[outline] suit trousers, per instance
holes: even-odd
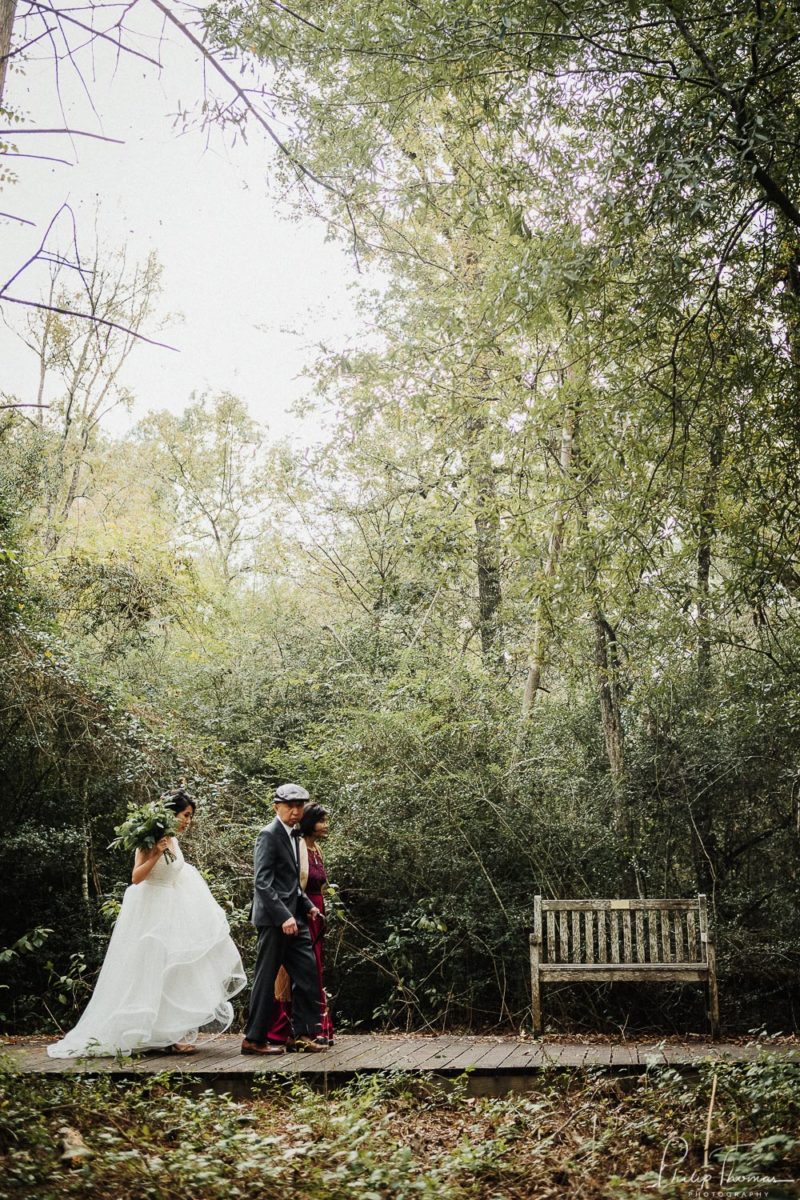
[[[259,926],[258,931],[258,947],[245,1038],[257,1043],[264,1043],[270,1023],[274,999],[275,979],[282,964],[292,980],[292,1015],[295,1036],[314,1038],[320,1035],[322,1018],[316,961],[307,924],[298,918],[298,934],[286,935],[280,926]]]

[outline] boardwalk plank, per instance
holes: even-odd
[[[526,1072],[539,1069],[547,1063],[543,1049],[543,1043],[537,1042],[518,1041],[513,1043],[509,1055],[503,1062],[502,1066],[504,1072],[515,1071]]]
[[[368,1070],[393,1071],[422,1070],[417,1064],[434,1055],[438,1046],[448,1049],[453,1039],[448,1035],[444,1035],[440,1038],[419,1036],[408,1034],[400,1038],[390,1037],[375,1038],[364,1058],[363,1067]]]
[[[332,1049],[319,1055],[290,1054],[262,1059],[239,1054],[240,1037],[228,1035],[199,1043],[198,1053],[187,1057],[150,1053],[131,1059],[95,1058],[80,1060],[50,1060],[43,1042],[17,1043],[1,1048],[17,1070],[40,1075],[107,1075],[125,1077],[168,1073],[198,1077],[218,1086],[221,1080],[268,1074],[277,1077],[322,1077],[331,1082],[360,1071],[397,1071],[456,1074],[473,1067],[478,1077],[532,1076],[545,1067],[564,1069],[606,1065],[621,1070],[652,1065],[694,1066],[703,1058],[719,1061],[753,1061],[763,1050],[762,1046],[727,1043],[615,1043],[524,1042],[514,1038],[343,1034]],[[800,1046],[788,1045],[768,1047],[800,1065]]]
[[[464,1046],[452,1045],[458,1039],[444,1036],[441,1040],[441,1048],[443,1055],[438,1062],[434,1062],[439,1038],[428,1038],[409,1046],[408,1050],[404,1052],[402,1065],[401,1069],[413,1072],[420,1070],[434,1070],[438,1067],[445,1070],[444,1063],[450,1061],[452,1057],[462,1050]],[[422,1064],[432,1060],[435,1066],[423,1068]]]
[[[489,1063],[493,1063],[495,1070],[499,1070],[504,1074],[520,1071],[524,1072],[532,1070],[545,1064],[545,1060],[542,1050],[542,1043],[535,1043],[516,1040],[508,1040],[507,1045],[507,1054],[502,1058],[492,1058],[483,1062],[481,1067],[488,1067]]]
[[[465,1070],[469,1068],[476,1068],[481,1065],[483,1060],[495,1050],[497,1042],[493,1040],[475,1038],[471,1046],[466,1047],[450,1061],[450,1070]]]
[[[473,1066],[481,1072],[492,1072],[502,1066],[505,1058],[509,1057],[511,1046],[505,1041],[498,1040],[483,1047],[480,1058],[476,1057]]]
[[[246,1056],[240,1055],[240,1042],[238,1038],[231,1046],[200,1047],[194,1055],[187,1056],[184,1061],[192,1073],[212,1075],[229,1068],[231,1063],[246,1062]]]
[[[543,1041],[540,1043],[543,1060],[546,1067],[559,1066],[564,1047],[564,1043],[554,1043]]]
[[[393,1039],[384,1039],[377,1035],[349,1035],[348,1040],[341,1039],[325,1055],[311,1056],[306,1057],[317,1059],[323,1064],[326,1071],[342,1069],[349,1071],[358,1068],[351,1066],[354,1062],[359,1064],[377,1053],[384,1044]]]
[[[516,1048],[516,1042],[507,1040],[503,1040],[496,1043],[481,1059],[479,1065],[480,1072],[488,1072],[503,1069],[507,1060],[511,1058]]]
[[[569,1067],[576,1068],[581,1068],[586,1065],[594,1065],[594,1058],[587,1064],[586,1060],[590,1048],[585,1045],[573,1045],[561,1045],[557,1064],[560,1068]],[[607,1047],[599,1046],[591,1048],[602,1053]]]
[[[361,1062],[368,1053],[375,1039],[367,1035],[356,1036],[350,1035],[347,1041],[343,1039],[327,1051],[320,1054],[299,1053],[295,1052],[263,1060],[263,1068],[273,1073],[301,1074],[308,1073],[319,1074],[329,1074],[339,1072],[348,1073],[356,1069],[352,1064]]]
[[[641,1048],[639,1052],[640,1063],[644,1066],[662,1066],[667,1064],[668,1060],[664,1052],[664,1047],[660,1045],[649,1045]]]
[[[467,1048],[471,1039],[460,1037],[443,1035],[439,1037],[428,1039],[426,1048],[415,1057],[413,1065],[413,1070],[426,1071],[449,1070],[451,1061]]]
[[[636,1046],[627,1043],[620,1045],[612,1045],[608,1047],[610,1052],[609,1056],[608,1065],[615,1066],[635,1066],[639,1064],[639,1060]],[[594,1062],[594,1052],[592,1055],[592,1062]]]

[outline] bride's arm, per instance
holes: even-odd
[[[155,844],[152,850],[147,852],[140,849],[136,851],[135,860],[131,878],[133,884],[141,883],[147,878],[155,866],[164,850],[168,849],[169,839],[165,837]]]

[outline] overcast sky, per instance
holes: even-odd
[[[124,140],[121,146],[83,138],[20,135],[14,139],[19,151],[68,158],[73,166],[19,159],[15,165],[19,181],[1,186],[0,209],[36,222],[35,228],[0,220],[0,279],[5,280],[33,252],[54,212],[67,200],[77,216],[79,236],[88,252],[93,247],[96,208],[102,240],[110,248],[127,244],[129,258],[142,260],[154,249],[165,269],[161,314],[177,314],[156,335],[179,349],[178,354],[141,345],[131,358],[125,380],[137,396],[133,419],[152,408],[182,409],[193,391],[228,389],[237,393],[275,435],[311,436],[316,424],[301,425],[285,411],[290,403],[310,391],[299,372],[313,360],[316,341],[342,345],[356,331],[352,289],[360,281],[346,248],[326,241],[324,224],[311,218],[295,221],[269,197],[266,181],[272,170],[272,147],[253,129],[248,146],[215,132],[209,146],[201,130],[179,133],[173,126],[173,114],[202,95],[202,75],[197,53],[173,36],[162,47],[163,72],[126,56],[115,67],[114,53],[98,43],[81,58],[96,116],[68,62],[60,65],[61,90],[69,126]],[[51,54],[38,52],[44,41],[31,51],[22,75],[16,70],[7,80],[5,102],[26,115],[23,127],[62,127]],[[28,399],[36,381],[36,361],[6,326],[0,325],[0,390]],[[45,279],[32,270],[15,283],[12,294],[40,300]],[[153,8],[134,13],[143,37],[159,33]],[[9,320],[19,322],[25,310],[6,305]],[[117,417],[116,429],[130,421]],[[63,220],[62,244],[69,226]]]

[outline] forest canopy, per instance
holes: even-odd
[[[795,1025],[797,999],[800,669],[800,16],[791,5],[550,3],[298,2],[294,6],[215,3],[204,10],[207,51],[263,71],[289,132],[275,170],[363,266],[362,335],[346,346],[321,346],[309,366],[323,437],[302,451],[270,438],[233,392],[194,395],[181,415],[153,410],[124,435],[111,433],[105,413],[134,401],[119,381],[124,360],[147,351],[131,336],[158,307],[159,265],[99,256],[92,269],[95,307],[123,330],[42,309],[23,328],[40,366],[20,404],[48,392],[50,408],[0,410],[0,798],[5,1019],[50,1029],[70,1019],[98,965],[129,865],[107,847],[128,806],[185,775],[201,803],[191,851],[247,946],[251,846],[276,784],[295,778],[332,811],[328,873],[337,885],[329,957],[337,1009],[348,1021],[417,1027],[527,1025],[526,942],[533,896],[709,896],[719,944],[724,1017],[732,1026]],[[603,1028],[641,996],[571,990],[554,1002],[555,1019]],[[669,1028],[702,1020],[699,998],[670,989],[638,1014]],[[56,271],[51,296],[70,309],[69,281]],[[58,980],[50,1008],[39,997]]]

